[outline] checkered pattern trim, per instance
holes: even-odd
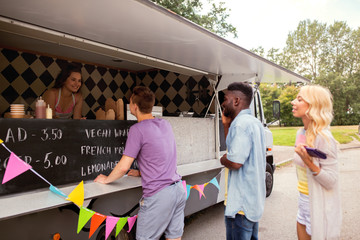
[[[131,90],[137,85],[142,85],[147,86],[155,93],[157,106],[162,106],[164,110],[164,115],[170,115],[177,112],[186,111],[194,112],[198,115],[205,113],[207,105],[210,101],[213,92],[206,77],[190,77],[175,73],[162,70],[156,70],[137,73],[82,63],[82,73],[83,85],[81,91],[84,99],[83,110],[83,115],[90,119],[95,119],[95,112],[100,106],[104,106],[107,98],[117,99],[121,98],[128,104],[131,94]],[[37,97],[42,95],[47,89],[53,86],[56,76],[67,62],[66,60],[3,48],[0,48],[0,114],[10,111],[10,104],[15,103],[24,103],[26,111],[33,111],[35,108],[35,102]]]

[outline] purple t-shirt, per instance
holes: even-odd
[[[156,118],[154,119],[150,119],[144,120],[130,127],[125,149],[124,155],[135,158],[137,159],[141,175],[143,194],[144,197],[149,197],[164,188],[181,179],[181,176],[177,172],[177,162],[175,138],[170,123],[163,119]]]

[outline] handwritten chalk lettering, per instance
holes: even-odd
[[[115,138],[120,137],[126,137],[128,134],[129,129],[114,129],[114,134]]]
[[[82,156],[83,155],[88,155],[97,156],[110,154],[112,153],[111,148],[112,147],[100,146],[81,146],[80,151]]]
[[[61,129],[56,129],[58,128],[51,129],[47,128],[45,129],[41,129],[42,134],[41,139],[42,141],[53,140],[60,140],[62,138],[63,134]]]
[[[111,130],[109,129],[85,129],[85,132],[88,139],[91,138],[99,137],[106,138],[107,138],[111,137]]]
[[[14,143],[17,141],[20,142],[25,141],[27,138],[27,133],[25,129],[19,127],[15,130],[11,130],[13,129],[9,128],[6,135],[5,142],[7,143],[11,141]]]
[[[30,164],[31,166],[32,161],[32,157],[30,156],[26,156],[27,155],[23,156],[18,156],[19,158],[28,164]],[[0,169],[0,170],[5,169],[6,169],[7,164],[10,157],[5,158],[3,161],[0,159],[0,164],[1,164]],[[3,163],[2,165],[1,162],[3,162]]]
[[[105,163],[100,163],[89,165],[85,167],[81,167],[81,175],[82,177],[93,174],[97,174],[101,172],[114,169],[114,168],[118,162],[119,161],[111,162],[112,161],[108,161]]]
[[[64,155],[52,157],[54,158],[50,158],[50,154],[51,156],[52,152],[47,152],[44,159],[44,168],[47,169],[51,167],[62,165],[66,165],[67,161],[67,157]]]
[[[124,151],[125,147],[123,146],[119,146],[121,147],[114,147],[114,153],[117,154],[121,154],[122,155]]]

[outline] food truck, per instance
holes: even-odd
[[[1,0],[0,22],[0,138],[3,142],[0,148],[0,178],[3,179],[11,153],[15,154],[32,168],[0,186],[0,239],[54,239],[57,235],[64,239],[89,239],[90,221],[78,230],[80,207],[53,191],[53,187],[68,197],[83,182],[84,193],[82,206],[100,214],[119,218],[136,216],[138,203],[142,195],[140,178],[126,176],[112,184],[104,185],[94,183],[93,179],[100,173],[108,174],[120,159],[124,148],[129,127],[136,122],[129,115],[123,120],[96,120],[96,112],[110,98],[128,103],[133,88],[138,85],[148,86],[155,94],[158,114],[171,123],[176,138],[178,171],[186,183],[188,197],[185,214],[190,215],[224,200],[224,176],[219,159],[226,150],[222,128],[220,103],[222,92],[230,82],[246,81],[254,83],[255,94],[251,108],[252,112],[264,125],[267,135],[267,196],[272,192],[274,164],[272,152],[272,134],[266,127],[258,85],[262,83],[281,82],[297,83],[309,81],[299,75],[256,55],[161,7],[147,0],[109,0],[105,2],[92,0],[62,1],[36,0]],[[84,101],[82,113],[88,120],[32,119],[36,99],[53,86],[54,81],[62,66],[68,62],[81,63],[83,85],[81,90]],[[10,104],[24,104],[26,112],[22,118],[14,118],[9,115]],[[128,222],[116,239],[134,239],[134,228],[127,232],[130,227]],[[92,235],[92,239],[105,239],[105,220]],[[115,229],[107,238],[115,239]]]

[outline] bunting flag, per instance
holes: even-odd
[[[105,240],[106,240],[115,226],[119,220],[120,218],[115,217],[111,216],[108,216],[106,219],[105,237]]]
[[[81,230],[89,220],[95,213],[95,212],[84,207],[80,207],[79,217],[78,220],[78,225],[77,232],[78,234]]]
[[[93,234],[101,224],[104,220],[105,222],[106,216],[98,213],[96,213],[92,216],[90,230],[89,235],[89,237],[90,239]]]
[[[129,217],[127,220],[129,228],[127,232],[129,233],[131,230],[137,218],[137,215],[136,215],[132,217]]]
[[[209,183],[213,183],[212,184],[216,186],[214,187],[217,187],[220,192],[220,187],[218,182],[215,176]]]
[[[188,199],[190,194],[190,191],[192,186],[187,184],[186,186],[187,192],[187,198],[185,199]]]
[[[204,184],[201,185],[198,185],[201,190],[201,193],[199,190],[199,198],[201,199],[202,194],[206,199],[206,197],[204,193]]]
[[[56,187],[52,185],[51,184],[49,188],[50,190],[50,191],[65,198],[68,198],[68,196],[59,189]]]
[[[187,192],[186,181],[184,180],[182,180],[182,184],[186,195],[188,195]]]
[[[79,185],[72,191],[66,199],[66,200],[71,201],[80,207],[83,206],[84,198],[84,188],[83,181],[81,181]]]
[[[203,192],[204,187],[203,183],[202,185],[195,185],[191,187],[195,189],[198,191],[199,191],[199,197],[201,200],[201,196],[204,196],[206,199],[206,197]]]
[[[23,173],[28,170],[32,168],[29,164],[26,163],[17,156],[12,152],[11,153],[8,162],[7,167],[6,167],[2,183],[3,184],[12,179]]]
[[[1,140],[0,138],[0,144],[4,143],[3,142],[2,138]]]
[[[117,237],[117,236],[123,228],[126,223],[127,223],[128,217],[122,217],[122,219],[121,217],[117,223],[116,228],[116,233],[115,237]]]

